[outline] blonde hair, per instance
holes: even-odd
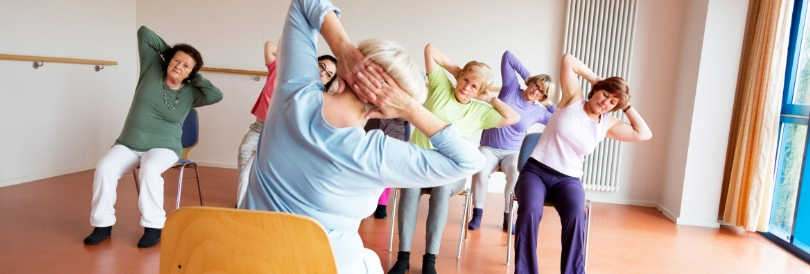
[[[545,94],[548,99],[552,99],[555,94],[556,90],[556,85],[551,76],[544,74],[540,74],[538,75],[530,76],[526,84],[534,83],[540,80],[542,86],[545,91]]]
[[[402,45],[392,41],[380,39],[367,39],[360,42],[357,47],[366,57],[366,59],[381,66],[396,82],[400,87],[411,95],[419,104],[423,104],[427,97],[427,91],[426,82],[422,73],[419,69],[411,56]]]
[[[472,75],[474,77],[479,78],[482,82],[477,95],[482,93],[488,90],[492,86],[493,80],[492,72],[489,66],[484,63],[476,61],[469,61],[463,68],[456,80],[458,81],[460,79],[464,76],[468,74]]]

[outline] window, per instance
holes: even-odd
[[[781,112],[773,200],[768,232],[762,234],[805,260],[810,261],[810,155],[808,151],[808,125],[810,125],[810,24],[806,24],[808,0],[795,0],[790,33],[790,42],[788,50],[785,85]]]

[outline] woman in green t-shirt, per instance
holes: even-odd
[[[445,122],[455,124],[462,133],[469,138],[478,130],[511,125],[519,121],[520,117],[512,108],[487,91],[493,82],[492,72],[488,65],[475,61],[470,61],[462,68],[457,65],[435,46],[428,44],[425,48],[425,60],[429,83],[428,97],[423,106]],[[435,187],[430,190],[430,206],[427,223],[426,253],[423,257],[422,273],[435,273],[435,256],[439,251],[441,236],[446,222],[450,197],[461,190],[465,186],[466,179],[445,186]],[[400,241],[397,262],[388,273],[403,273],[409,269],[410,248],[416,223],[416,219],[421,189],[402,189],[401,202],[398,215]],[[423,148],[434,149],[426,135],[417,129],[409,141]],[[457,84],[454,86],[447,76],[445,70],[454,76]]]

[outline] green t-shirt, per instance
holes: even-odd
[[[443,121],[449,124],[452,123],[461,131],[461,133],[469,138],[478,130],[496,127],[503,116],[498,111],[488,104],[478,101],[472,100],[467,104],[462,104],[457,101],[454,95],[455,88],[445,72],[444,68],[439,66],[432,71],[428,76],[429,86],[428,97],[423,106]],[[426,135],[417,129],[409,141],[420,147],[430,149],[435,149]]]
[[[116,142],[133,150],[143,152],[155,148],[166,148],[172,150],[180,157],[182,150],[181,141],[182,125],[191,108],[213,104],[222,100],[223,93],[200,74],[189,83],[177,90],[172,90],[164,83],[165,71],[160,53],[170,48],[157,34],[145,27],[141,27],[138,31],[138,44],[140,60],[140,76],[132,103],[130,108],[122,131]],[[166,99],[169,103],[164,102],[164,90]],[[170,111],[169,107],[175,108]]]

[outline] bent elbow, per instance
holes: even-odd
[[[519,115],[512,115],[507,121],[507,125],[513,125],[517,123],[521,120],[521,116]]]

